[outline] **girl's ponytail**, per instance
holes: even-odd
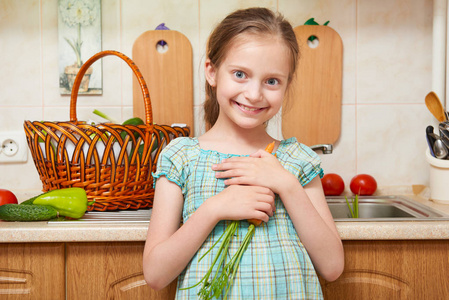
[[[206,99],[204,105],[204,113],[205,111],[204,117],[206,124],[206,130],[210,129],[215,123],[218,117],[219,113],[219,106],[218,102],[216,98],[215,88],[210,85],[206,79],[205,87]]]

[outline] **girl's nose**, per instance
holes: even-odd
[[[247,84],[244,92],[244,96],[249,100],[255,102],[255,101],[259,101],[262,99],[262,95],[261,86],[258,82],[252,81]]]

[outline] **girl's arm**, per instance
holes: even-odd
[[[158,290],[163,288],[172,282],[183,270],[216,224],[216,221],[211,218],[207,218],[207,206],[201,206],[181,228],[180,228],[183,204],[183,197],[179,186],[164,177],[160,177],[157,181],[156,186],[152,213],[147,236],[143,257],[143,271],[145,279],[152,288]]]
[[[333,281],[337,279],[343,271],[344,265],[344,255],[342,243],[333,219],[326,202],[319,176],[316,177],[303,188],[296,178],[293,175],[290,180],[285,179],[285,184],[282,190],[279,194],[288,213],[303,244],[306,248],[317,270],[323,278],[329,281]]]
[[[259,185],[267,187],[279,195],[293,223],[302,243],[306,248],[317,270],[324,279],[332,281],[338,278],[343,271],[344,263],[344,256],[342,243],[327,205],[319,176],[316,177],[303,188],[297,178],[285,169],[274,156],[264,151],[260,151],[248,158],[242,157],[228,159],[218,165],[213,166],[215,171],[222,171],[215,174],[219,178],[231,178],[224,181],[228,185],[236,184]]]
[[[149,226],[143,257],[143,270],[145,279],[152,288],[158,290],[170,284],[183,270],[201,246],[215,226],[219,221],[224,219],[235,220],[250,218],[257,218],[266,221],[273,214],[274,204],[274,195],[268,188],[235,186],[231,188],[227,188],[218,194],[206,200],[189,218],[180,228],[183,205],[184,200],[180,187],[163,176],[157,180],[153,205],[153,209]],[[245,201],[241,201],[243,194]]]

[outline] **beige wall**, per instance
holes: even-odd
[[[342,175],[347,185],[356,173],[368,173],[374,175],[380,186],[428,184],[428,168],[424,154],[426,147],[424,132],[427,125],[436,124],[424,104],[424,97],[431,89],[433,1],[427,0],[379,0],[297,0],[247,1],[229,0],[225,1],[175,0],[153,1],[133,0],[104,0],[102,4],[102,21],[103,49],[114,49],[131,56],[132,44],[139,35],[163,22],[170,28],[185,34],[193,46],[195,113],[201,115],[203,78],[202,69],[205,42],[213,25],[232,10],[252,6],[265,6],[282,12],[294,26],[302,25],[308,18],[314,17],[320,24],[330,19],[330,25],[342,36],[344,51],[342,127],[341,136],[331,155],[321,155],[325,172],[335,172]],[[22,130],[23,120],[69,120],[69,97],[60,95],[58,87],[58,54],[57,1],[41,0],[0,0],[0,131]],[[99,108],[122,121],[132,115],[132,73],[119,59],[107,58],[103,61],[103,96],[80,97],[78,101],[78,119],[93,119],[92,108]],[[39,189],[41,185],[31,157],[26,163],[0,164],[0,187],[14,190]],[[202,120],[198,118],[194,130],[195,136],[203,133]],[[270,127],[270,131],[280,138],[278,119]]]

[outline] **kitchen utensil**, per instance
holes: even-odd
[[[439,125],[439,128],[443,128],[449,130],[449,121],[443,121],[445,122],[441,122]]]
[[[443,142],[448,149],[449,151],[449,122],[447,121],[443,122],[442,121],[439,125],[439,128],[440,136]]]
[[[446,121],[446,116],[445,111],[441,102],[437,95],[432,91],[425,98],[425,103],[428,109],[432,114],[439,122],[443,122]]]
[[[448,149],[444,144],[440,138],[438,138],[435,142],[433,147],[434,153],[436,158],[443,159],[447,157],[448,153]]]
[[[442,127],[440,123],[439,131],[440,133],[440,137],[443,143],[448,149],[449,151],[449,131],[443,127]]]
[[[328,26],[308,25],[303,25],[294,28],[295,34],[301,50],[301,55],[296,73],[286,96],[286,101],[282,111],[282,133],[284,138],[295,137],[302,143],[310,146],[318,144],[333,144],[339,139],[341,128],[341,106],[342,84],[342,56],[343,46],[341,38],[335,30]],[[318,41],[318,46],[313,48],[307,43],[310,36],[315,36]]]
[[[447,121],[439,123],[439,129],[441,129],[445,130],[449,132],[449,121]]]
[[[139,36],[133,44],[132,57],[146,81],[151,95],[154,122],[158,124],[164,124],[183,123],[189,127],[193,129],[193,77],[192,48],[190,42],[182,33],[172,30],[151,30],[145,32]],[[142,95],[138,81],[133,77],[133,114],[137,117],[141,117],[145,115],[145,110],[142,99]]]
[[[429,147],[430,153],[434,158],[435,156],[433,149],[433,146],[435,142],[435,140],[432,134],[433,134],[434,130],[433,126],[429,125],[426,129],[426,139]]]
[[[439,124],[439,128],[440,136],[441,138],[447,147],[449,148],[449,121],[444,121],[446,122],[442,122]]]

